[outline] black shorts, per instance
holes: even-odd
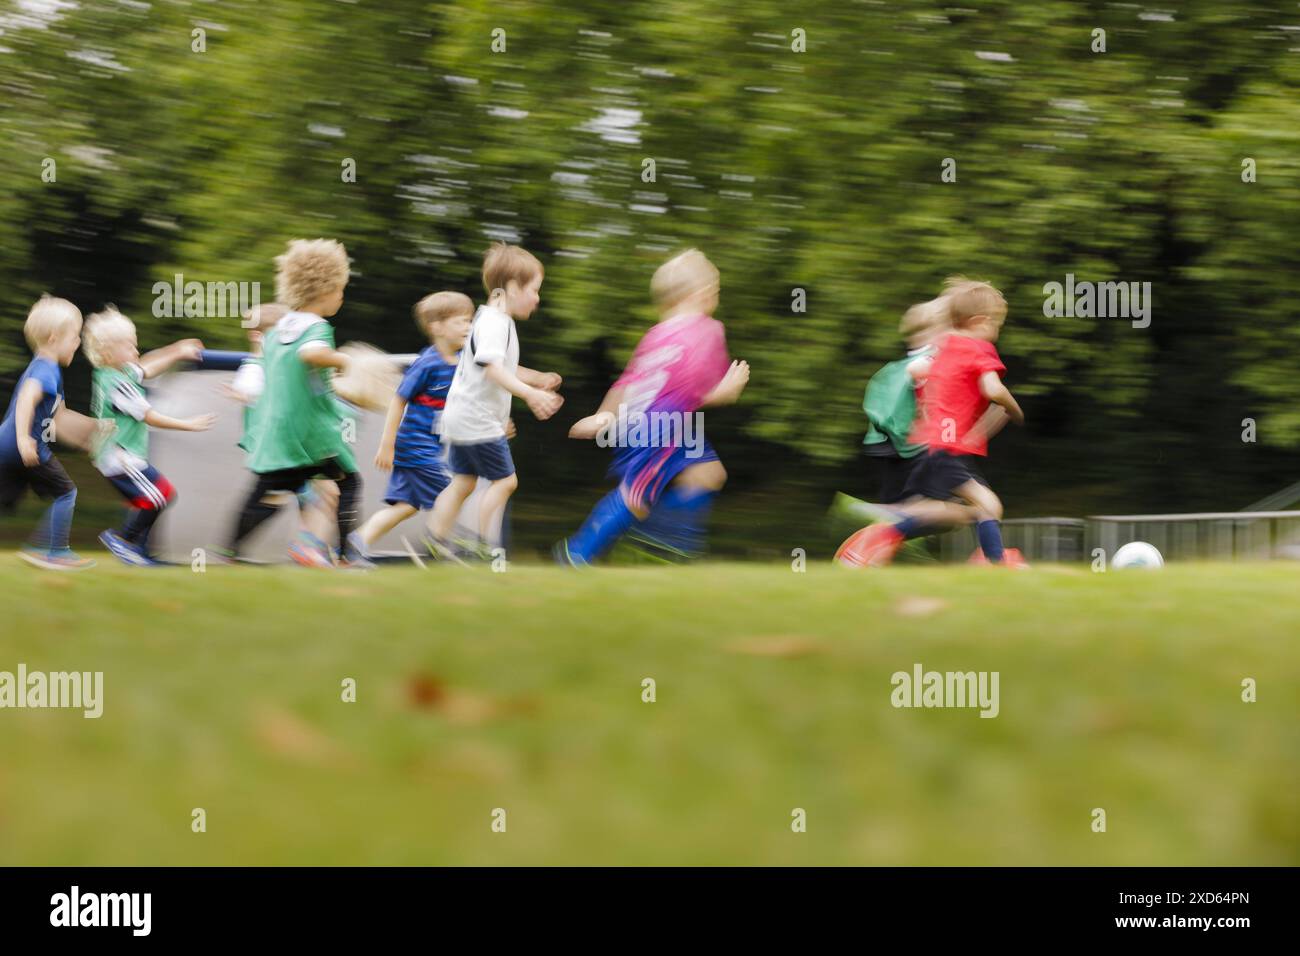
[[[313,465],[256,473],[257,485],[261,492],[276,491],[296,492],[305,484],[313,479],[320,478],[337,481],[342,481],[355,472],[347,472],[334,458]]]
[[[21,464],[0,466],[0,510],[12,511],[28,487],[43,499],[51,500],[76,491],[76,486],[56,457],[52,455],[45,462],[32,468]]]
[[[949,501],[957,497],[957,489],[967,482],[973,480],[988,488],[988,483],[979,469],[979,456],[953,454],[944,450],[933,450],[927,453],[913,472],[906,490],[906,497],[918,496],[934,500]]]
[[[909,458],[880,456],[874,459],[878,464],[880,471],[880,485],[876,501],[880,504],[891,504],[904,501],[908,496],[907,491],[913,476],[925,459],[926,455],[922,453]]]

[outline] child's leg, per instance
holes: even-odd
[[[335,482],[327,479],[315,479],[307,484],[311,499],[304,508],[300,500],[301,523],[303,532],[322,542],[327,540],[333,527],[335,526],[339,496],[338,488]]]
[[[503,514],[507,502],[518,486],[517,475],[512,474],[507,477],[492,481],[484,493],[478,512],[478,530],[479,540],[486,544],[489,540],[489,535],[496,522],[496,517]]]
[[[979,482],[971,479],[957,489],[957,493],[970,503],[980,546],[986,558],[992,563],[1000,562],[1004,554],[1000,526],[1003,510],[1001,502],[992,490]]]
[[[457,517],[467,498],[472,494],[477,482],[476,476],[467,474],[455,474],[448,486],[438,495],[430,522],[430,531],[437,540],[445,541],[453,528]]]
[[[303,474],[301,468],[258,474],[238,518],[228,549],[233,554],[238,554],[241,543],[262,523],[276,513],[277,506],[264,500],[272,491],[297,490],[310,475]]]
[[[704,552],[707,522],[714,499],[726,482],[727,474],[720,461],[714,460],[688,466],[677,476],[645,520],[636,527],[634,534],[660,546],[688,557],[697,557]]]
[[[368,549],[374,541],[386,534],[401,523],[417,513],[417,509],[409,503],[399,502],[387,506],[374,513],[362,525],[356,534]]]
[[[121,489],[121,482],[129,482],[133,492],[127,496],[131,506],[120,532],[121,538],[141,552],[147,553],[149,534],[163,510],[176,499],[175,487],[153,467],[147,467],[116,479],[112,482]]]
[[[358,472],[350,472],[335,480],[338,487],[337,525],[340,552],[345,549],[348,537],[354,529],[359,515],[359,504],[362,487],[362,482]]]
[[[33,533],[30,542],[33,547],[50,552],[67,550],[69,546],[70,528],[77,495],[77,488],[57,458],[52,455],[46,462],[29,471],[29,484],[40,497],[52,500]]]
[[[583,565],[592,563],[611,547],[616,540],[644,515],[638,516],[627,503],[624,488],[619,485],[598,502],[581,526],[572,536],[556,545],[555,556],[562,563],[572,565]]]

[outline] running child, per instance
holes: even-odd
[[[475,314],[450,387],[442,419],[442,439],[448,446],[452,480],[438,496],[431,521],[430,551],[438,558],[455,559],[455,551],[448,538],[463,504],[474,490],[479,477],[490,481],[478,509],[478,539],[472,548],[479,558],[490,559],[489,537],[518,484],[507,436],[512,395],[523,400],[539,421],[552,417],[564,401],[557,391],[563,382],[557,373],[542,373],[519,365],[519,345],[516,322],[527,320],[537,308],[544,271],[540,260],[522,248],[497,241],[486,252],[481,276],[489,299]]]
[[[949,331],[947,302],[941,297],[911,306],[901,320],[899,330],[907,348],[906,357],[882,366],[869,381],[862,405],[870,424],[863,441],[865,455],[879,464],[879,491],[873,503],[838,492],[829,511],[833,520],[856,527],[866,523],[897,520],[896,512],[887,506],[903,501],[910,476],[924,458],[925,446],[913,440],[921,389],[939,341]]]
[[[387,506],[371,515],[353,536],[355,549],[367,554],[376,540],[422,509],[431,509],[452,478],[446,469],[440,439],[440,422],[459,358],[475,312],[473,302],[462,293],[443,291],[423,297],[413,309],[416,324],[430,343],[407,369],[392,400],[374,462],[379,471],[392,471],[384,499]]]
[[[1023,412],[999,376],[1006,370],[995,348],[1007,311],[1004,297],[990,284],[953,276],[948,282],[946,294],[952,330],[942,341],[928,371],[922,394],[923,417],[918,423],[917,437],[927,446],[927,454],[912,476],[906,494],[917,499],[901,505],[902,518],[894,523],[873,525],[854,534],[840,546],[835,559],[850,567],[887,565],[904,540],[943,528],[974,522],[983,556],[991,563],[1024,566],[1018,552],[1003,547],[1000,526],[1003,505],[982,476],[978,460],[986,456],[988,440],[1010,419],[1023,425]]]
[[[142,387],[145,380],[162,374],[179,361],[198,360],[203,346],[198,339],[181,340],[143,355],[139,354],[136,327],[130,319],[111,306],[85,320],[84,350],[93,367],[91,411],[95,417],[112,421],[116,427],[110,441],[104,443],[93,456],[94,464],[128,503],[128,512],[121,528],[102,531],[98,540],[122,563],[135,566],[150,566],[162,563],[150,554],[149,535],[163,510],[176,499],[175,487],[149,463],[149,427],[199,432],[210,428],[215,418],[211,413],[182,420],[161,414],[152,407]]]
[[[703,253],[691,248],[663,264],[654,274],[650,291],[662,318],[642,337],[625,372],[607,394],[597,413],[574,424],[569,437],[589,440],[603,433],[633,436],[636,429],[620,427],[622,422],[672,421],[697,414],[700,409],[735,403],[749,379],[749,367],[745,361],[729,362],[722,322],[711,317],[719,302],[719,272]],[[570,566],[590,565],[636,523],[654,515],[653,539],[666,551],[690,558],[702,553],[707,519],[714,498],[724,485],[727,473],[706,438],[693,445],[684,441],[685,427],[667,436],[674,440],[630,441],[617,447],[611,473],[620,479],[619,485],[599,502],[575,535],[554,545],[555,561]]]
[[[241,440],[236,445],[250,455],[253,448],[257,417],[257,405],[265,386],[262,346],[265,335],[290,310],[282,304],[274,302],[255,306],[243,315],[241,325],[246,331],[249,343],[249,354],[242,362],[226,391],[228,395],[243,404]],[[305,482],[295,494],[299,507],[300,525],[297,537],[287,551],[292,561],[305,566],[329,568],[333,566],[331,550],[326,541],[336,520],[338,493],[335,482],[320,478]],[[285,501],[290,497],[289,492],[279,493]]]
[[[228,552],[237,559],[243,540],[276,511],[275,492],[298,492],[310,479],[322,477],[336,481],[338,488],[337,523],[341,567],[366,568],[373,566],[346,543],[356,524],[361,482],[353,453],[347,442],[343,410],[332,389],[332,372],[348,368],[348,356],[335,349],[334,329],[327,320],[340,310],[350,273],[346,249],[335,240],[291,240],[285,253],[277,257],[277,298],[290,309],[263,340],[264,390],[258,402],[250,464],[256,478],[230,538]]]
[[[80,344],[82,314],[71,301],[44,295],[30,309],[23,332],[34,357],[18,381],[0,427],[0,508],[11,512],[28,488],[51,503],[28,541],[18,553],[22,559],[35,566],[51,570],[82,570],[94,566],[95,561],[80,557],[68,547],[77,488],[49,447],[65,415],[61,369],[71,362]]]

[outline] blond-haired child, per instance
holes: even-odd
[[[336,349],[333,328],[327,320],[340,310],[351,269],[344,246],[330,239],[291,240],[285,252],[277,258],[277,300],[290,309],[263,338],[264,389],[259,399],[249,465],[256,477],[229,541],[229,553],[236,558],[243,540],[276,511],[275,492],[297,492],[313,478],[326,478],[337,482],[338,498],[336,513],[341,566],[368,569],[370,563],[350,549],[347,540],[355,525],[362,482],[345,432],[343,411],[332,389],[332,372],[348,368],[348,357]]]
[[[117,426],[110,441],[104,443],[92,457],[97,468],[126,500],[129,509],[121,528],[104,530],[98,539],[119,561],[132,566],[148,566],[161,563],[150,554],[149,536],[161,512],[176,499],[175,487],[149,463],[149,427],[201,432],[210,427],[216,416],[208,414],[180,420],[154,410],[143,390],[143,381],[163,373],[178,361],[198,359],[203,347],[198,339],[184,339],[141,356],[134,323],[112,306],[87,318],[83,335],[83,349],[93,367],[91,412],[98,418],[110,420]]]
[[[729,360],[722,323],[711,316],[719,302],[720,280],[717,268],[699,250],[689,249],[660,266],[651,281],[651,293],[662,318],[642,337],[624,374],[610,390],[597,413],[574,424],[569,436],[582,439],[614,435],[615,457],[611,471],[621,483],[597,504],[579,531],[552,549],[557,562],[573,566],[589,565],[637,522],[641,541],[663,555],[689,559],[703,552],[706,520],[714,498],[726,481],[726,473],[716,453],[691,422],[699,443],[686,443],[686,424],[669,436],[625,425],[658,421],[674,422],[674,416],[697,416],[702,408],[735,403],[749,380],[748,363]]]
[[[249,343],[249,355],[244,358],[226,392],[243,406],[242,432],[238,447],[251,454],[256,436],[258,402],[266,385],[262,351],[263,338],[290,310],[280,302],[257,304],[244,313],[241,324],[246,332]],[[296,497],[299,509],[300,525],[298,535],[288,548],[288,555],[294,562],[309,567],[333,567],[331,551],[326,541],[336,520],[338,493],[336,484],[329,479],[317,478],[304,483],[291,497]],[[287,501],[291,493],[283,492],[280,496]]]
[[[11,511],[28,488],[51,503],[20,555],[28,563],[50,570],[80,570],[93,566],[95,561],[79,557],[69,547],[69,534],[77,493],[76,486],[50,448],[64,412],[61,369],[71,362],[79,346],[83,317],[75,305],[64,299],[44,295],[30,309],[23,331],[34,357],[18,381],[0,428],[0,509]]]

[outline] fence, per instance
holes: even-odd
[[[1102,549],[1109,560],[1120,546],[1132,541],[1145,541],[1158,548],[1166,560],[1263,560],[1300,557],[1300,511],[1272,511],[1181,514],[1091,516],[1086,519],[1054,517],[1006,520],[1003,524],[1004,544],[1020,549],[1029,562],[1090,562],[1096,549]],[[944,561],[965,561],[977,545],[971,529],[960,529],[940,537],[939,554]]]

